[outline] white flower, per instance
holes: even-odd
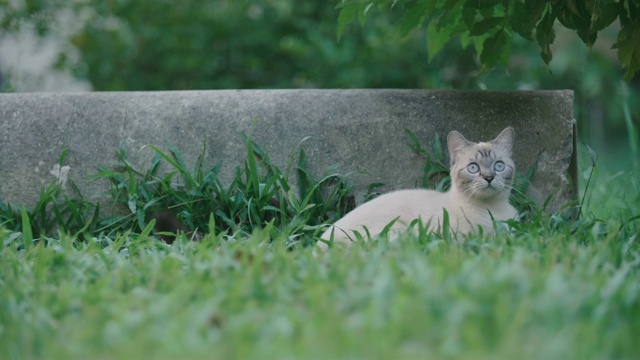
[[[59,185],[64,188],[66,185],[68,180],[68,176],[71,169],[71,167],[69,166],[60,166],[60,164],[56,163],[50,172],[51,175],[55,176],[58,180],[58,185]]]

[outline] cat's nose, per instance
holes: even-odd
[[[484,179],[489,183],[491,183],[494,178],[494,176],[483,176]]]

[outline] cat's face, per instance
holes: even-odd
[[[450,132],[447,139],[451,162],[451,174],[452,182],[459,192],[471,199],[486,200],[500,196],[509,196],[515,174],[515,165],[512,159],[512,152],[514,133],[513,128],[509,127],[501,132],[496,139],[489,142],[472,143],[467,140],[459,133],[455,131]]]

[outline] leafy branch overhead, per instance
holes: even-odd
[[[539,45],[541,58],[548,64],[552,58],[551,46],[555,39],[554,25],[557,21],[566,28],[573,30],[590,49],[595,42],[599,32],[619,19],[620,30],[613,48],[617,49],[618,57],[625,72],[624,76],[627,81],[631,80],[640,69],[640,1],[634,0],[374,0],[341,0],[337,6],[340,11],[338,19],[338,37],[342,36],[347,26],[357,18],[362,26],[373,9],[377,8],[381,11],[398,10],[402,15],[397,27],[403,37],[415,28],[426,28],[428,54],[430,61],[451,39],[458,39],[464,47],[473,45],[480,55],[480,61],[485,68],[492,68],[498,65],[506,67],[511,51],[511,39],[516,34]]]

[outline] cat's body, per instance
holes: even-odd
[[[354,230],[364,238],[378,236],[394,219],[398,218],[389,229],[391,233],[404,232],[414,220],[418,219],[431,230],[439,229],[443,225],[444,209],[448,214],[450,230],[460,233],[471,233],[481,227],[485,230],[492,230],[493,221],[507,220],[515,217],[517,212],[508,202],[515,171],[515,166],[511,158],[513,142],[513,129],[508,127],[498,137],[490,142],[471,143],[456,131],[450,133],[447,140],[451,161],[451,189],[444,193],[431,190],[402,190],[383,195],[358,207],[331,226],[322,236],[323,240],[349,244],[358,237],[354,235]],[[322,249],[328,246],[323,242],[317,242]]]

